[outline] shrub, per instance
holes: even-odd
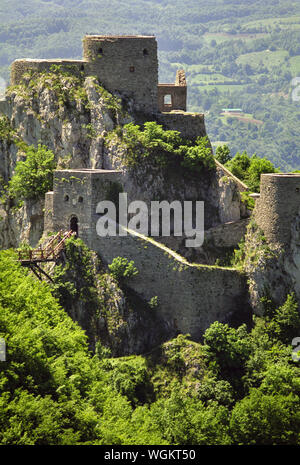
[[[195,172],[200,172],[204,169],[210,170],[215,168],[214,158],[207,137],[199,137],[194,141],[183,139],[179,131],[169,130],[164,130],[163,127],[155,122],[146,122],[142,131],[139,126],[132,123],[125,125],[121,136],[127,148],[126,161],[129,166],[133,166],[140,163],[145,159],[151,157],[152,161],[159,166],[164,167],[168,166],[172,164],[179,163],[182,167]]]
[[[17,162],[14,174],[9,183],[9,194],[12,198],[16,198],[20,200],[35,199],[42,197],[46,192],[52,189],[53,179],[53,172],[56,165],[53,152],[43,145],[39,144],[37,148],[31,146],[25,149],[26,160]]]
[[[111,273],[114,277],[115,279],[119,280],[132,277],[138,274],[138,271],[134,265],[134,261],[128,261],[128,259],[123,257],[115,257],[112,262],[108,267]]]
[[[300,425],[299,404],[299,397],[295,396],[291,394],[286,396],[280,394],[270,395],[263,394],[259,389],[253,389],[248,397],[246,397],[236,404],[233,410],[230,425],[231,433],[235,444],[250,445],[284,445],[299,444],[298,433]]]
[[[217,147],[215,157],[220,163],[224,164],[231,160],[230,151],[229,147],[225,144],[225,145]]]
[[[259,158],[255,153],[251,158],[245,150],[241,155],[238,151],[232,159],[227,162],[225,166],[236,176],[247,184],[251,191],[259,192],[260,188],[260,180],[261,174],[266,173],[272,173],[279,172],[270,161],[264,158]]]
[[[299,336],[300,332],[300,317],[298,305],[294,295],[288,295],[286,301],[282,306],[275,310],[273,315],[270,315],[269,322],[267,326],[267,332],[269,336],[275,339],[280,341],[285,344],[291,344],[292,338]]]

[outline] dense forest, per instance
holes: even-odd
[[[291,356],[290,341],[300,332],[300,318],[294,298],[291,294],[279,310],[266,300],[266,315],[262,318],[256,317],[251,329],[244,325],[234,328],[218,322],[213,323],[205,332],[202,344],[191,341],[188,335],[180,335],[145,355],[111,358],[108,349],[98,343],[95,355],[89,352],[85,333],[68,315],[54,296],[58,288],[62,291],[62,280],[50,285],[40,282],[18,264],[15,251],[1,251],[0,256],[0,337],[5,337],[7,345],[7,362],[0,362],[0,444],[5,445],[57,445],[62,444],[107,445],[111,444],[202,445],[239,445],[299,444],[300,413],[300,378],[297,351]],[[80,240],[70,239],[66,250],[70,266],[80,270],[80,277],[91,284],[91,254]],[[70,292],[73,283],[65,281],[64,290]]]
[[[183,67],[187,73],[189,111],[205,112],[208,135],[215,147],[221,142],[229,145],[232,155],[239,151],[246,151],[250,155],[255,153],[260,157],[266,157],[283,171],[299,169],[299,104],[296,78],[300,75],[300,3],[290,0],[246,1],[240,0],[210,0],[208,8],[204,0],[190,0],[183,4],[177,0],[132,0],[128,1],[86,0],[58,0],[54,1],[26,0],[21,3],[16,0],[2,0],[0,8],[0,88],[9,78],[9,66],[14,59],[26,57],[39,58],[80,58],[82,54],[81,40],[85,33],[128,34],[155,34],[158,40],[160,72],[160,82],[173,82],[177,68]],[[240,109],[241,113],[232,115],[221,110],[230,108]]]
[[[107,344],[97,341],[92,352],[87,334],[74,319],[67,303],[73,301],[93,302],[98,320],[109,312],[106,298],[100,299],[95,289],[102,286],[107,294],[110,289],[127,291],[121,256],[106,267],[102,264],[95,272],[93,253],[80,239],[71,238],[66,242],[64,264],[49,271],[52,280],[42,282],[19,263],[16,249],[0,250],[0,341],[6,342],[6,360],[2,362],[0,345],[0,445],[300,445],[300,381],[299,348],[291,345],[300,336],[300,317],[296,296],[291,292],[280,307],[274,305],[270,296],[263,299],[264,316],[252,316],[247,324],[232,326],[217,321],[207,328],[200,342],[193,341],[189,334],[179,334],[145,354],[115,357]],[[300,138],[298,131],[300,116],[296,77],[300,74],[300,4],[291,0],[189,0],[185,2],[164,0],[25,0],[0,0],[0,93],[9,82],[9,65],[16,58],[82,58],[82,38],[85,33],[122,34],[155,34],[158,40],[160,71],[160,82],[172,82],[179,67],[187,71],[189,111],[205,113],[207,131],[217,159],[248,185],[251,191],[258,192],[261,173],[300,169]],[[16,163],[14,174],[6,187],[11,200],[40,198],[53,186],[54,154],[43,145],[29,147],[21,143],[5,117],[0,117],[0,140],[14,141],[24,151],[25,157]],[[151,149],[150,132],[155,135],[155,147],[177,155],[182,165],[195,171],[213,164],[213,157],[204,140],[198,141],[195,147],[181,144],[179,136],[147,122],[144,131],[132,124],[127,125],[125,141],[131,149],[128,165],[138,162],[136,146],[147,139]],[[223,266],[243,269],[246,260],[245,241],[241,242]],[[146,309],[154,312],[157,302],[153,299]],[[246,197],[249,209],[253,208],[254,200]],[[271,253],[263,236],[263,245],[267,254]],[[112,288],[104,288],[109,279]],[[29,244],[20,244],[27,251]],[[254,250],[252,259],[258,260]],[[72,281],[70,276],[81,277]]]

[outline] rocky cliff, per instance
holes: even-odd
[[[0,102],[0,113],[5,131],[0,132],[0,173],[4,186],[13,174],[17,161],[24,158],[24,144],[37,146],[40,142],[54,152],[58,168],[93,168],[118,169],[123,172],[124,191],[128,193],[129,200],[142,200],[148,203],[152,200],[203,200],[205,204],[205,228],[209,229],[223,223],[237,221],[246,214],[245,208],[240,198],[238,185],[218,167],[211,173],[204,172],[197,177],[188,176],[184,171],[165,169],[154,164],[150,160],[132,169],[124,164],[124,148],[115,137],[108,137],[114,129],[134,120],[134,108],[131,101],[123,102],[121,96],[113,96],[100,86],[96,78],[91,77],[85,78],[54,69],[49,73],[25,75],[23,83],[8,89],[5,101]],[[26,201],[19,209],[7,203],[1,208],[0,247],[15,246],[23,241],[28,241],[32,245],[36,244],[43,231],[43,218],[44,198],[37,201]]]
[[[255,214],[250,223],[245,237],[244,256],[244,269],[249,278],[249,293],[251,305],[257,315],[263,315],[269,304],[276,308],[283,304],[286,300],[288,294],[294,294],[300,304],[300,238],[299,231],[300,219],[299,214],[295,217],[291,225],[291,240],[289,245],[284,249],[280,247],[276,247],[268,241],[263,232],[256,223]]]
[[[42,144],[54,153],[57,168],[90,168],[117,169],[122,172],[123,190],[128,193],[129,200],[142,200],[148,203],[152,200],[203,200],[205,204],[205,228],[211,230],[210,236],[215,239],[219,233],[213,230],[224,223],[235,224],[248,214],[241,200],[238,184],[217,166],[209,172],[205,171],[196,176],[184,171],[158,166],[150,159],[133,168],[126,163],[126,149],[117,136],[124,124],[135,121],[135,112],[131,101],[123,101],[121,95],[110,95],[99,83],[96,78],[79,76],[53,69],[50,73],[32,74],[25,75],[23,83],[8,89],[5,101],[0,102],[0,159],[1,191],[4,199],[1,206],[0,248],[17,247],[24,241],[35,247],[43,234],[45,206],[43,198],[24,199],[22,203],[5,196],[7,184],[14,174],[17,162],[26,159],[27,146]],[[95,279],[88,286],[91,299],[87,299],[82,291],[86,286],[78,270],[70,268],[68,261],[62,262],[61,276],[56,276],[57,292],[62,303],[74,320],[78,321],[88,334],[91,348],[95,351],[98,340],[110,347],[114,356],[144,352],[176,333],[175,328],[169,327],[167,321],[162,321],[156,311],[126,287],[121,286],[103,271],[97,271],[97,257],[93,257]],[[209,263],[216,258],[202,252],[190,255],[180,242],[174,241],[173,246],[189,259]],[[65,283],[71,283],[75,298],[64,299]],[[225,249],[234,245],[229,241]],[[224,230],[231,230],[229,225]]]

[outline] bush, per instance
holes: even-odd
[[[251,157],[244,151],[241,155],[238,151],[232,159],[227,162],[225,166],[237,177],[246,183],[251,191],[259,192],[260,188],[260,180],[261,174],[266,173],[272,173],[279,172],[270,161],[264,158],[260,158],[255,154]]]
[[[25,153],[26,157],[25,161],[21,161],[17,162],[14,174],[9,183],[8,190],[11,197],[21,200],[36,199],[42,197],[47,191],[52,190],[53,180],[53,172],[56,166],[53,152],[47,149],[47,147],[39,144],[37,148],[31,146],[25,149]]]
[[[286,396],[278,394],[272,395],[263,394],[259,389],[253,389],[248,397],[246,397],[236,404],[233,410],[230,425],[231,433],[235,444],[250,445],[285,445],[298,444],[298,432],[300,427],[299,402],[299,397],[291,395]]]
[[[163,127],[155,122],[146,122],[142,131],[139,126],[132,123],[125,125],[121,136],[127,148],[126,161],[129,166],[134,166],[140,163],[146,158],[151,158],[158,166],[165,167],[178,162],[182,167],[192,171],[200,172],[204,169],[210,170],[215,168],[214,158],[207,137],[198,137],[195,142],[181,138],[180,132],[172,130],[164,130]]]
[[[298,304],[294,296],[295,295],[288,295],[286,302],[279,308],[275,310],[273,315],[270,316],[269,322],[267,326],[267,332],[269,336],[285,344],[291,344],[293,338],[300,335],[300,317]]]
[[[225,144],[225,145],[217,147],[215,157],[221,164],[224,164],[231,160],[230,151],[229,147]]]
[[[112,262],[108,267],[111,273],[114,277],[115,279],[119,280],[132,277],[138,274],[138,271],[134,265],[134,262],[132,261],[129,262],[127,258],[119,257],[115,257]]]

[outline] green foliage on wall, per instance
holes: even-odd
[[[123,132],[119,130],[115,131],[115,135],[120,137],[126,148],[126,163],[130,166],[135,166],[143,162],[143,160],[150,159],[155,164],[161,167],[166,167],[173,164],[177,164],[191,172],[200,172],[204,170],[211,170],[215,168],[214,158],[209,145],[208,137],[200,137],[194,142],[183,139],[179,131],[169,130],[164,130],[162,126],[153,121],[144,123],[143,131],[139,126],[132,123],[126,124],[123,128]]]
[[[127,279],[137,275],[138,274],[138,270],[137,269],[134,265],[134,261],[129,261],[127,258],[123,257],[117,257],[113,259],[112,263],[108,265],[110,272],[115,279],[120,280]]]
[[[13,141],[15,134],[15,132],[11,126],[9,119],[5,116],[4,115],[0,115],[0,140],[5,140],[10,142]]]
[[[91,252],[81,239],[70,237],[65,244],[65,250],[66,262],[56,266],[53,275],[53,282],[52,286],[53,292],[63,307],[69,311],[74,303],[80,301],[88,303],[91,306],[97,307],[99,303],[96,291],[95,274],[93,266],[93,258]]]

